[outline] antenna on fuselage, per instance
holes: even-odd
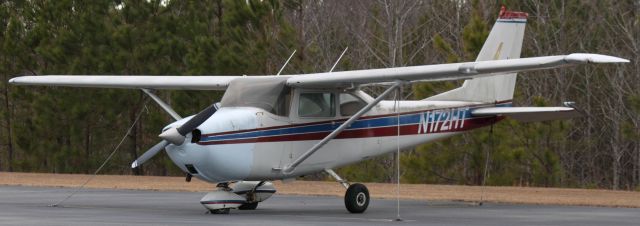
[[[292,53],[281,68],[276,75],[277,76],[279,76],[284,69],[288,64],[289,62],[295,54],[297,50],[294,50]]]
[[[330,72],[332,72],[340,61],[348,49],[348,45],[343,51],[337,60],[329,71]]]

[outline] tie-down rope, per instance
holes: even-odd
[[[54,204],[50,205],[50,207],[57,207],[62,203],[69,199],[78,192],[86,185],[97,176],[97,175],[114,155],[120,147],[124,142],[127,137],[135,126],[143,114],[142,113],[147,109],[146,105],[148,101],[148,99],[146,99],[140,111],[136,117],[136,118],[123,137],[110,154],[98,168],[93,174],[93,175],[86,180],[83,184],[78,187],[71,193],[63,199]]]

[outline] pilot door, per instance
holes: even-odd
[[[349,93],[346,93],[340,90],[328,89],[294,89],[290,114],[292,123],[290,141],[285,143],[285,147],[281,159],[281,168],[293,162],[301,155],[324,138],[352,115],[367,104],[359,98]],[[339,135],[336,139],[330,142],[317,152],[303,164],[312,167],[330,165],[343,157],[352,158],[360,153],[364,147],[363,139],[343,139],[348,137]]]

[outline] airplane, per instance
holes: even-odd
[[[502,10],[476,60],[471,62],[304,74],[252,76],[163,76],[69,75],[25,76],[10,79],[10,84],[80,87],[142,89],[177,121],[165,126],[159,136],[161,140],[132,163],[134,169],[163,150],[177,166],[186,173],[188,182],[193,176],[216,185],[216,190],[209,193],[199,202],[212,213],[224,214],[233,209],[249,210],[256,209],[259,202],[265,201],[276,191],[271,181],[278,180],[288,181],[301,176],[325,171],[347,189],[343,200],[349,213],[364,213],[371,199],[365,184],[350,183],[335,173],[333,169],[365,160],[369,158],[431,142],[494,124],[507,117],[526,122],[571,118],[580,114],[570,105],[559,107],[513,107],[512,102],[518,72],[557,68],[595,63],[629,63],[626,59],[605,55],[586,53],[520,58],[526,22],[528,13]],[[213,104],[195,115],[183,118],[151,91],[160,89],[183,90],[210,90],[225,91],[221,101]],[[384,100],[404,85],[419,82],[447,81],[465,80],[461,87],[421,100]],[[366,86],[385,86],[386,90],[375,98],[361,89]]]

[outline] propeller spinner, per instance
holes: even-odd
[[[213,104],[200,112],[179,127],[173,127],[165,131],[158,136],[163,139],[162,141],[152,147],[144,153],[137,159],[132,163],[131,167],[135,168],[139,166],[150,159],[162,150],[169,144],[179,145],[183,144],[187,134],[194,130],[203,123],[214,114],[217,110],[219,108],[217,104]]]

